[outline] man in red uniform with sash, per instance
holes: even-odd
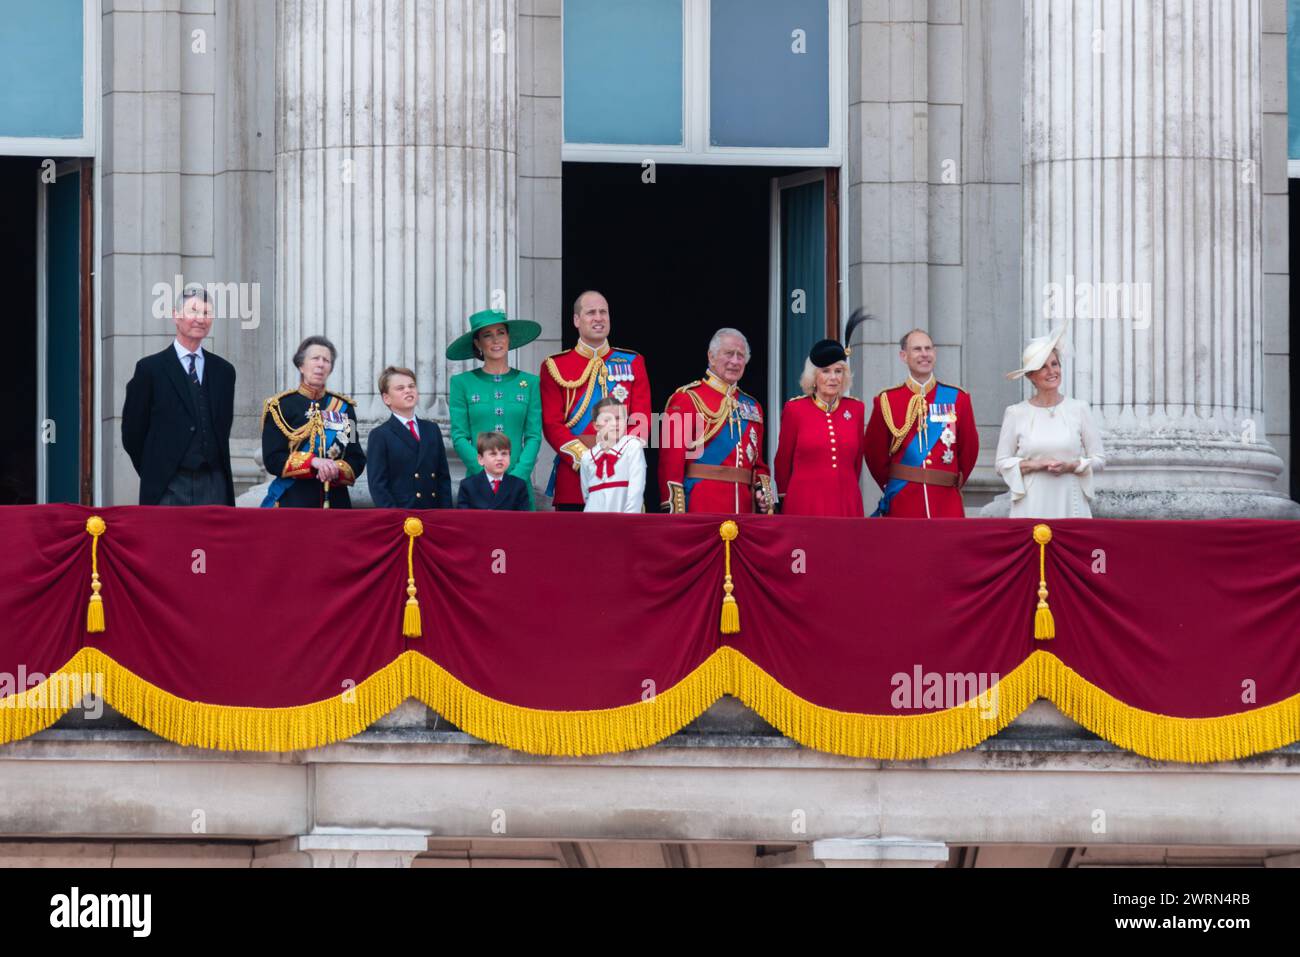
[[[547,490],[557,511],[581,511],[584,507],[579,470],[582,459],[597,442],[592,410],[601,399],[611,395],[628,407],[628,432],[648,446],[651,416],[650,385],[643,356],[629,350],[613,348],[607,343],[611,324],[608,302],[599,292],[586,291],[575,301],[573,321],[580,338],[575,348],[546,358],[539,373],[544,436],[557,453]]]
[[[883,391],[875,399],[865,436],[865,456],[868,468],[884,494],[873,517],[962,518],[965,512],[960,490],[977,462],[979,440],[969,395],[961,389],[940,382],[934,377],[935,349],[929,334],[915,329],[901,340],[900,359],[908,366],[909,376],[902,385]]]
[[[750,358],[749,343],[738,330],[724,329],[715,334],[709,349],[709,367],[705,378],[678,389],[670,399],[662,421],[659,463],[659,488],[664,510],[673,513],[772,513],[775,502],[768,466],[763,462],[763,415],[760,403],[737,387]]]

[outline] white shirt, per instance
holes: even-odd
[[[417,437],[420,437],[418,422],[415,418],[406,418],[395,412],[392,412],[393,416],[401,423],[403,429],[409,433],[411,430],[410,423],[415,422],[415,433]]]
[[[173,345],[183,370],[188,378],[189,372],[189,362],[187,357],[191,354],[178,340],[174,340]],[[201,344],[195,354],[195,371],[200,383],[203,381],[205,358]]]
[[[604,449],[598,444],[581,460],[580,471],[581,486],[587,512],[607,512],[640,513],[644,511],[644,497],[646,477],[646,467],[642,443],[635,436],[626,435],[610,449]],[[600,468],[601,461],[613,457],[612,475],[597,476],[598,470],[606,473],[609,467]]]
[[[1026,401],[1007,407],[999,438],[994,466],[1011,490],[1011,518],[1091,518],[1089,502],[1093,497],[1093,472],[1105,467],[1104,449],[1087,404],[1081,400],[1066,397],[1052,409],[1036,407]],[[1047,458],[1079,462],[1074,472],[1054,475],[1046,471],[1020,472],[1021,461],[1030,458]]]

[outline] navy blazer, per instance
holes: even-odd
[[[376,508],[424,509],[453,507],[448,461],[441,431],[437,424],[423,419],[416,419],[421,438],[417,441],[395,415],[369,433],[366,457],[366,472],[371,497]]]
[[[127,386],[122,415],[122,444],[140,478],[139,505],[157,505],[183,461],[198,423],[198,409],[185,368],[179,360],[173,344],[169,343],[161,352],[140,359]],[[233,365],[205,348],[203,382],[208,391],[218,459],[217,467],[225,486],[227,505],[235,505],[229,443],[232,426],[236,373]]]
[[[526,483],[518,477],[507,474],[503,475],[499,490],[494,496],[486,471],[481,471],[461,481],[457,505],[458,509],[506,510],[531,511]]]

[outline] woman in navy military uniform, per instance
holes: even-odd
[[[299,387],[267,399],[264,404],[262,438],[263,463],[273,478],[262,507],[351,508],[349,489],[364,470],[365,456],[360,445],[355,404],[351,398],[327,391],[325,387],[337,357],[336,347],[323,336],[310,336],[301,343],[293,359],[301,377]]]

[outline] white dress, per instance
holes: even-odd
[[[999,437],[995,467],[1011,490],[1011,518],[1092,518],[1089,502],[1093,497],[1093,473],[1105,466],[1104,450],[1087,403],[1067,396],[1061,403],[1051,409],[1035,407],[1025,400],[1007,408]],[[1045,458],[1080,462],[1074,472],[1057,475],[1041,470],[1022,475],[1020,465],[1023,459]]]
[[[581,460],[580,471],[581,486],[587,512],[609,512],[640,513],[644,511],[644,496],[646,477],[646,466],[642,444],[635,436],[626,435],[610,449],[604,449],[598,444]]]

